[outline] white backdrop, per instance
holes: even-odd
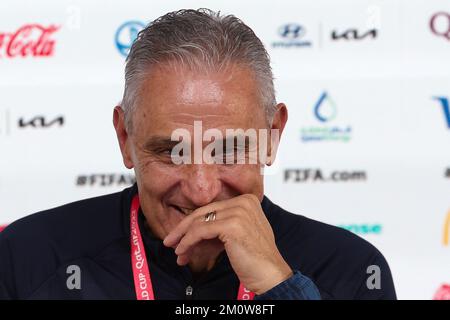
[[[350,229],[377,246],[390,263],[399,299],[432,299],[450,295],[450,251],[448,235],[450,227],[450,115],[446,103],[450,104],[450,0],[369,1],[365,0],[239,1],[108,1],[31,1],[3,0],[0,6],[0,226],[31,213],[80,199],[118,191],[133,183],[133,173],[123,167],[112,124],[112,110],[123,94],[124,55],[139,28],[163,14],[177,9],[206,7],[235,15],[251,26],[266,46],[272,59],[278,101],[286,102],[289,110],[289,120],[276,165],[266,177],[266,194],[284,208],[311,218]],[[324,179],[314,179],[319,172]]]

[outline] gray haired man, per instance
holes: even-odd
[[[383,256],[370,244],[349,232],[288,212],[271,202],[264,194],[263,169],[275,160],[277,140],[273,135],[281,136],[288,118],[286,105],[276,102],[269,57],[262,43],[248,26],[232,15],[224,16],[206,9],[173,11],[161,17],[140,32],[127,58],[123,102],[114,109],[113,121],[125,167],[135,170],[136,184],[119,193],[81,201],[29,216],[12,224],[0,235],[0,297],[21,298],[226,299],[395,299],[395,292],[389,268]],[[216,134],[211,154],[216,161],[206,163],[202,161],[212,139],[210,134],[196,139],[196,123]],[[68,267],[81,273],[80,286],[68,285]],[[189,146],[182,151],[183,162],[174,161],[174,148],[180,144]],[[267,132],[268,139],[261,140],[259,135],[241,135],[250,130]],[[376,266],[375,285],[371,285],[367,271],[370,266]],[[188,133],[182,139],[174,139],[174,131]],[[191,156],[197,157],[200,150],[200,161],[190,161]],[[250,161],[250,154],[257,155],[258,161]]]

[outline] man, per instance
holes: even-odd
[[[140,33],[127,58],[125,91],[122,104],[114,109],[113,121],[125,166],[134,169],[137,181],[134,186],[118,193],[73,203],[29,216],[14,223],[0,234],[0,298],[20,299],[252,299],[395,299],[395,292],[389,268],[382,255],[370,244],[347,231],[287,212],[264,196],[262,169],[273,162],[277,144],[276,133],[281,135],[287,121],[287,107],[282,103],[276,103],[269,59],[263,45],[250,28],[233,16],[222,16],[205,9],[173,12],[160,17]],[[204,159],[205,140],[200,140],[200,160],[196,136],[199,122],[202,130],[215,133],[212,164]],[[231,128],[233,132],[253,130],[269,133],[267,141],[258,136],[257,163],[250,161],[256,149],[250,136],[244,136],[244,144],[233,144],[243,136],[229,134]],[[375,266],[377,273],[372,281],[367,271]],[[225,140],[226,150],[218,146],[220,136]],[[173,139],[180,133],[188,134],[182,139]],[[236,157],[235,150],[244,157]]]

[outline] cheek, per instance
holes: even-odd
[[[143,158],[138,163],[138,164],[135,168],[136,174],[136,178],[149,194],[153,197],[159,197],[165,194],[168,189],[175,184],[176,184],[179,178],[179,168],[172,165],[165,164],[148,158],[147,159]]]
[[[250,193],[257,195],[258,197],[262,197],[263,191],[263,175],[261,175],[260,165],[235,165],[228,167],[222,167],[221,174],[223,181],[230,185],[235,189],[241,194]]]

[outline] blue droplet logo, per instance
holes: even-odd
[[[314,113],[316,118],[321,122],[327,122],[331,121],[335,118],[337,114],[337,110],[336,106],[334,102],[331,98],[326,91],[324,91],[316,103],[314,107]]]

